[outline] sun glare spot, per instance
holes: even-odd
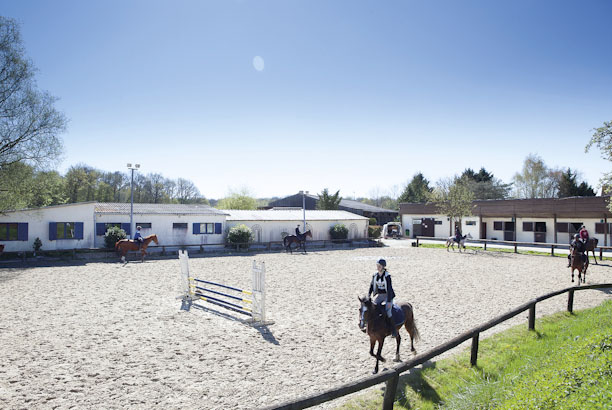
[[[264,69],[264,60],[263,58],[259,56],[255,56],[253,59],[253,64],[254,68],[258,71],[263,71]]]

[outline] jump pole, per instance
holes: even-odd
[[[253,261],[252,270],[252,290],[250,291],[237,288],[192,277],[189,273],[189,260],[187,251],[179,251],[179,258],[181,269],[181,286],[184,292],[180,297],[183,301],[183,305],[181,309],[188,310],[193,302],[197,300],[203,300],[207,302],[244,315],[250,316],[253,323],[269,325],[274,323],[266,321],[265,300],[265,264]],[[214,286],[248,295],[252,299],[247,299],[243,297],[230,295],[204,287],[205,285]],[[217,295],[250,305],[250,307],[248,307],[221,299]],[[216,296],[210,296],[211,293]]]

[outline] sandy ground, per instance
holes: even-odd
[[[198,309],[180,311],[179,258],[122,264],[102,262],[22,268],[0,268],[0,408],[197,408],[215,409],[263,407],[331,388],[370,374],[374,366],[367,337],[358,329],[358,296],[366,292],[378,258],[386,257],[398,298],[412,302],[422,339],[416,349],[422,353],[537,296],[572,285],[563,258],[484,252],[454,253],[439,249],[392,247],[311,252],[307,255],[277,253],[240,256],[191,257],[190,267],[195,276],[245,288],[250,287],[252,260],[266,262],[267,310],[275,325],[257,329],[232,318],[241,316],[212,306],[224,314]],[[611,297],[610,292],[584,291],[575,295],[575,309],[592,307]],[[612,282],[612,266],[606,261],[603,265],[590,267],[587,283]],[[565,295],[537,305],[537,317],[567,308]],[[495,332],[526,321],[526,313],[495,328]],[[411,358],[407,334],[403,329],[402,358]],[[392,360],[394,345],[389,338],[382,355]]]

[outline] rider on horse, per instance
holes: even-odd
[[[460,229],[459,226],[456,226],[455,229],[455,239],[454,237],[455,242],[460,243],[462,238],[462,234]]]
[[[140,229],[141,231],[141,226],[137,226],[136,229],[136,231],[134,237],[134,242],[138,243],[139,249],[140,249],[144,240],[141,234]]]
[[[570,244],[570,251],[568,255],[568,267],[571,267],[572,248],[575,248],[579,253],[584,260],[584,253],[586,249],[586,243],[582,241],[579,234],[575,234],[573,239]]]
[[[296,236],[300,239],[301,239],[300,226],[300,224],[298,224],[295,230]]]
[[[395,296],[392,285],[391,277],[386,268],[386,262],[383,258],[377,261],[377,271],[373,276],[371,284],[368,293],[368,298],[373,292],[376,297],[374,301],[375,304],[380,306],[382,302],[386,302],[385,306],[386,316],[386,323],[392,333],[392,337],[396,337],[397,331],[392,319],[392,312],[393,300]]]
[[[585,245],[588,241],[589,239],[589,235],[584,225],[583,224],[579,232],[579,234],[580,238]]]

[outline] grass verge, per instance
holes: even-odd
[[[608,301],[598,307],[573,313],[564,312],[536,320],[536,332],[526,330],[527,325],[521,325],[481,341],[479,346],[478,367],[470,367],[470,348],[457,355],[447,359],[428,363],[422,368],[400,377],[394,409],[552,409],[612,409],[612,301]],[[380,389],[360,396],[344,404],[340,409],[382,409],[382,395]]]

